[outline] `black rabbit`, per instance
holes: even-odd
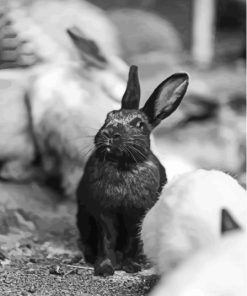
[[[144,215],[154,204],[167,180],[165,169],[150,149],[150,133],[161,121],[175,111],[179,105],[187,89],[189,79],[187,73],[177,73],[164,80],[155,90],[143,108],[139,109],[140,89],[137,70],[137,66],[131,66],[126,90],[123,96],[121,109],[108,113],[105,123],[95,136],[95,148],[86,165],[85,170],[77,191],[78,208],[77,223],[81,237],[83,252],[87,261],[95,265],[95,275],[112,275],[117,268],[121,268],[128,272],[135,272],[141,269],[137,261],[141,248],[139,241],[139,226]]]

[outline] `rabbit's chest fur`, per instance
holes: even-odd
[[[165,175],[165,171],[155,156],[151,155],[146,161],[123,168],[117,163],[109,161],[103,161],[94,156],[90,158],[87,165],[81,182],[79,186],[80,199],[93,206],[98,205],[105,208],[123,208],[130,207],[141,209],[146,209],[151,207],[157,199],[159,192],[166,181]]]

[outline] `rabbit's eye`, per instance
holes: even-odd
[[[142,121],[138,121],[136,124],[136,127],[139,128],[143,128],[144,127],[144,123]]]

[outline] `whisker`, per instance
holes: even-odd
[[[140,160],[142,160],[146,159],[146,156],[138,149],[133,145],[129,145],[129,149],[131,150],[132,148],[132,152],[136,152],[137,154],[140,158]]]
[[[94,146],[94,143],[89,143],[83,147],[82,151],[83,151],[89,148]]]
[[[143,146],[138,143],[134,142],[134,143],[131,141],[126,141],[125,143],[129,145],[134,146],[136,149],[138,147],[143,148]]]
[[[125,148],[128,153],[129,151],[129,154],[133,159],[136,163],[137,165],[138,163],[135,157],[131,151],[132,150],[128,149],[128,147],[124,145]]]
[[[83,126],[87,129],[89,129],[94,130],[98,132],[99,130],[99,128],[95,128],[87,126]]]
[[[81,155],[85,157],[90,153],[94,151],[95,149],[95,147],[92,147],[85,152],[80,152],[80,156]]]
[[[90,144],[85,147],[84,148],[84,149],[80,151],[80,153],[82,156],[86,156],[91,152],[97,151],[96,150],[104,145],[104,142],[98,142],[96,147],[95,144]]]
[[[135,143],[128,141],[126,143],[137,148],[138,147],[143,148],[143,146],[138,143],[134,142]]]

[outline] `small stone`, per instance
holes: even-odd
[[[51,274],[58,275],[62,275],[65,273],[60,269],[62,268],[58,265],[53,265],[55,266],[51,266],[49,270],[50,275]]]
[[[39,242],[39,238],[35,236],[34,238],[33,236],[33,241],[34,243],[38,243]]]
[[[65,264],[71,264],[72,263],[72,259],[66,258],[62,260],[62,263]]]
[[[38,260],[36,258],[32,257],[28,260],[32,263],[37,263]]]
[[[127,288],[131,288],[133,285],[134,284],[130,282],[126,282],[125,285]]]
[[[36,270],[32,268],[31,268],[26,271],[30,274],[35,274]]]
[[[7,278],[3,281],[7,284],[9,284],[13,281],[11,279]]]
[[[82,269],[77,269],[76,271],[77,275],[82,275],[84,272],[84,270]]]
[[[32,247],[31,243],[26,243],[25,246],[26,248],[31,249]]]
[[[36,287],[33,285],[28,288],[28,292],[33,293],[37,292],[36,291]]]
[[[83,259],[81,255],[78,255],[74,256],[71,260],[71,264],[74,264],[79,262]]]

